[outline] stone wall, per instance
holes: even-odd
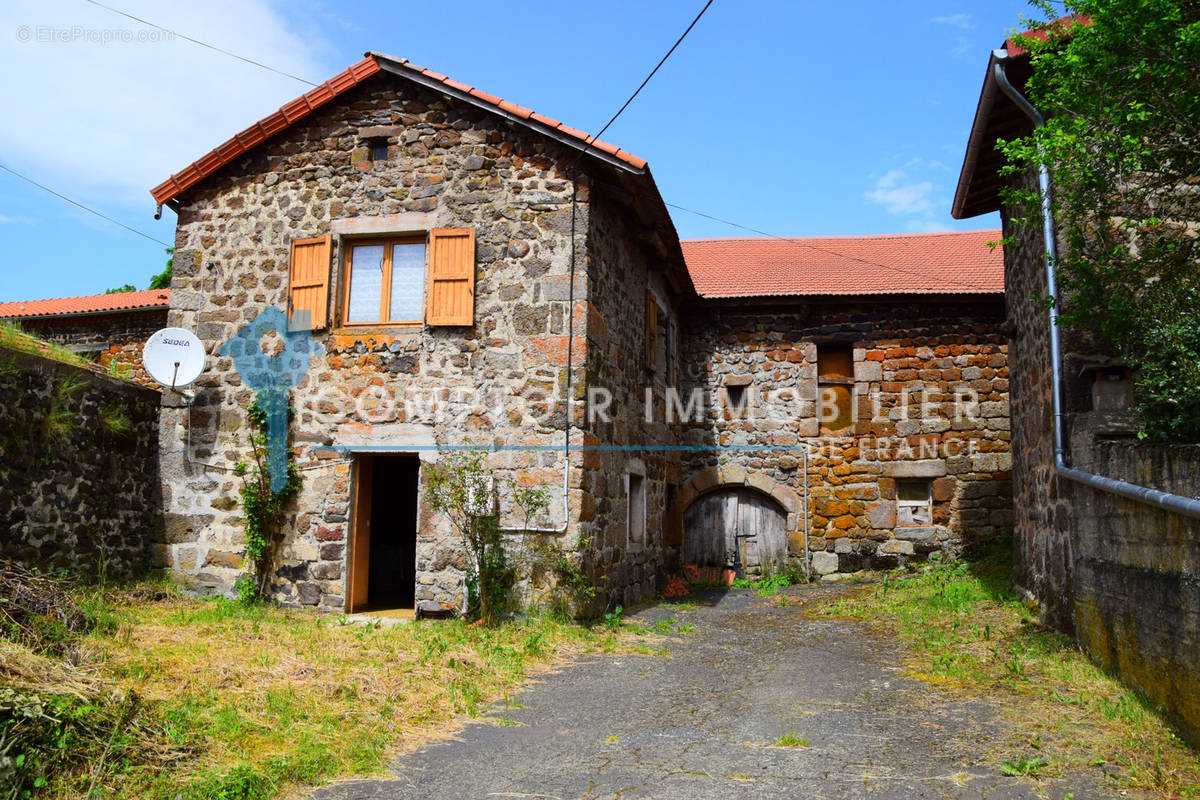
[[[43,570],[63,570],[87,576],[130,577],[145,571],[151,539],[159,526],[157,423],[159,392],[43,357],[0,348],[0,507],[4,513],[0,556]]]
[[[1039,604],[1041,618],[1047,624],[1068,632],[1073,626],[1071,569],[1074,559],[1071,539],[1061,522],[1070,516],[1070,508],[1062,496],[1062,483],[1054,471],[1053,413],[1050,332],[1047,310],[1030,298],[1046,296],[1047,288],[1041,229],[1033,225],[1014,226],[1011,221],[1016,210],[1006,209],[1001,213],[1004,237],[1012,243],[1005,247],[1006,326],[1010,334],[1011,397],[1015,519],[1013,581],[1018,590]],[[1026,175],[1027,188],[1035,186],[1033,175]]]
[[[476,235],[475,327],[428,327],[337,328],[316,333],[321,356],[291,396],[297,411],[291,444],[305,484],[289,516],[275,588],[280,601],[343,609],[356,449],[368,447],[420,452],[427,461],[444,445],[533,446],[543,450],[503,451],[491,458],[501,477],[530,479],[551,489],[551,506],[535,526],[556,529],[589,513],[583,488],[583,454],[576,450],[570,480],[568,521],[563,519],[562,474],[567,366],[572,185],[566,175],[577,154],[517,124],[383,74],[371,79],[224,169],[184,196],[179,213],[170,323],[197,331],[211,357],[190,413],[170,394],[165,398],[162,425],[162,480],[166,514],[162,559],[197,587],[227,592],[241,572],[242,535],[236,498],[239,482],[230,470],[245,451],[245,410],[253,395],[218,348],[267,305],[286,306],[289,244],[292,239],[334,233],[334,264],[340,265],[353,236],[470,226]],[[581,161],[576,216],[577,301],[572,359],[577,395],[585,396],[590,342],[596,328],[589,319],[589,282],[614,265],[590,247],[590,196],[597,164]],[[462,549],[450,526],[421,503],[418,540],[418,598],[459,602],[462,590]],[[373,162],[361,136],[386,131],[388,160]],[[339,298],[341,269],[335,269],[331,295]],[[612,226],[621,225],[622,210],[612,209]],[[613,256],[619,261],[637,257],[624,250]],[[576,429],[571,441],[581,445],[584,431]],[[640,260],[630,270],[648,269]]]
[[[1046,294],[1044,251],[1039,228],[1011,226],[1012,211],[1004,210],[1005,235],[1015,237],[1005,251],[1008,325],[1014,334],[1010,347],[1015,506],[1014,585],[1037,610],[1043,623],[1074,636],[1089,655],[1167,709],[1191,741],[1200,741],[1200,548],[1200,523],[1078,484],[1057,475],[1054,466],[1049,318],[1044,307],[1030,299]],[[1200,448],[1155,446],[1103,438],[1113,415],[1088,411],[1089,387],[1080,378],[1080,365],[1095,358],[1097,345],[1075,329],[1063,329],[1062,338],[1070,464],[1085,471],[1185,496],[1200,496]]]
[[[996,298],[898,300],[850,299],[788,306],[767,300],[704,304],[685,318],[685,388],[704,395],[705,417],[687,426],[683,442],[695,447],[685,462],[681,510],[701,494],[727,484],[745,485],[771,495],[788,511],[789,550],[796,559],[804,554],[799,501],[805,492],[801,449],[808,448],[809,547],[817,574],[886,568],[939,551],[957,555],[967,547],[992,541],[1012,524],[1007,348],[1000,330],[1002,307]],[[854,421],[849,428],[831,432],[818,422],[818,344],[852,345]],[[896,481],[919,478],[931,482],[932,518],[928,525],[897,525]],[[725,401],[730,385],[746,384],[746,409],[740,414]]]
[[[167,325],[167,308],[103,314],[48,318],[34,318],[21,320],[21,327],[42,338],[59,343],[78,353],[95,357],[101,366],[114,369],[120,375],[143,385],[157,388],[157,384],[146,372],[142,364],[142,347],[150,335]]]
[[[679,425],[666,423],[662,396],[677,367],[665,362],[652,370],[646,357],[647,326],[647,291],[663,301],[667,314],[658,322],[659,328],[680,327],[676,309],[680,299],[654,265],[659,262],[642,247],[635,222],[611,194],[597,191],[593,200],[588,262],[586,387],[581,382],[581,420],[587,432],[585,444],[613,449],[592,450],[583,455],[581,536],[591,544],[593,573],[608,604],[628,606],[650,599],[662,588],[667,572],[678,567],[665,533],[669,493],[680,484],[679,454],[670,448],[678,443]],[[635,542],[630,537],[628,477],[632,472],[645,478],[646,515],[644,540]],[[645,390],[649,388],[655,398],[647,415]],[[676,361],[676,353],[663,350],[667,362]]]
[[[1065,480],[1060,483],[1068,513],[1060,519],[1059,532],[1069,537],[1074,560],[1068,565],[1071,584],[1072,623],[1080,644],[1099,663],[1142,692],[1155,704],[1163,706],[1191,741],[1200,743],[1200,520],[1183,517]],[[1082,470],[1186,496],[1200,496],[1200,446],[1153,446],[1127,442],[1097,442],[1087,451],[1076,450],[1074,463]]]

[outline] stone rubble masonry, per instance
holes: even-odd
[[[89,577],[128,578],[146,571],[153,533],[160,528],[157,439],[160,392],[43,357],[0,348],[0,507],[4,514],[0,556],[37,569],[68,572]],[[123,413],[131,423],[128,432],[112,430],[101,421],[117,412]],[[46,417],[52,410],[65,413],[65,425],[56,436]]]
[[[708,399],[705,419],[687,426],[681,441],[698,449],[686,453],[681,471],[687,482],[680,497],[681,510],[698,494],[744,484],[774,497],[787,514],[789,552],[799,565],[805,550],[801,508],[789,508],[789,500],[805,494],[800,447],[809,446],[807,486],[811,567],[818,574],[887,568],[940,551],[953,556],[1001,536],[1012,523],[1007,347],[999,329],[1003,308],[998,299],[892,301],[852,299],[796,307],[764,300],[703,304],[684,319],[684,391],[701,390]],[[851,343],[854,358],[855,420],[850,429],[822,435],[818,419],[817,351],[819,343]],[[917,526],[897,525],[896,480],[917,477],[931,481],[933,524]],[[747,412],[737,415],[723,401],[723,386],[744,382],[749,375]],[[965,413],[956,419],[956,392],[962,392]],[[755,450],[756,445],[783,449]],[[923,416],[917,403],[926,402]]]
[[[418,233],[436,227],[473,227],[476,238],[475,327],[354,327],[315,332],[323,353],[291,396],[296,410],[291,446],[305,485],[289,513],[273,587],[279,601],[339,610],[346,606],[347,558],[351,544],[353,467],[339,446],[524,445],[562,447],[568,344],[578,397],[592,378],[622,382],[621,359],[640,350],[631,321],[608,308],[604,321],[593,304],[592,282],[628,288],[633,306],[652,266],[623,216],[633,214],[614,199],[605,200],[603,231],[591,217],[593,170],[607,170],[527,128],[384,74],[371,79],[185,193],[179,208],[170,324],[197,331],[210,356],[190,413],[168,392],[162,414],[163,558],[194,587],[227,593],[245,566],[237,494],[240,482],[231,470],[245,451],[245,411],[254,396],[218,349],[266,305],[286,306],[290,241],[334,232],[334,265],[342,264],[352,232]],[[602,553],[594,569],[608,572],[607,591],[625,600],[652,595],[661,561],[652,542],[634,563],[616,540],[624,532],[623,486],[576,450],[569,475],[569,536],[553,537],[571,547],[582,523]],[[460,603],[465,556],[453,528],[419,502],[416,599]],[[502,479],[522,478],[549,487],[553,502],[536,527],[563,526],[562,454],[547,450],[497,452],[490,461]],[[578,163],[575,309],[568,309],[572,212],[568,167]],[[388,125],[388,160],[372,161],[363,136]],[[655,466],[651,497],[662,503],[661,466]],[[331,307],[340,299],[342,270],[334,268]],[[432,415],[404,404],[416,394],[428,401]],[[621,241],[596,243],[596,236],[617,229]],[[605,348],[609,366],[589,350],[595,343]],[[585,431],[573,427],[572,444],[584,443]],[[574,341],[568,342],[569,313],[574,315]]]
[[[1009,325],[1015,334],[1011,344],[1012,415],[1015,521],[1014,546],[1014,582],[1047,625],[1073,635],[1091,657],[1165,708],[1183,736],[1200,744],[1200,522],[1080,485],[1055,475],[1052,431],[1053,415],[1048,314],[1034,299],[1047,292],[1040,227],[1012,225],[1013,210],[1001,211],[1005,235],[1014,241],[1004,249]],[[1082,470],[1184,496],[1200,496],[1200,447],[1144,444],[1129,440],[1106,440],[1097,435],[1103,412],[1085,413],[1090,388],[1080,377],[1080,365],[1095,358],[1098,349],[1073,328],[1062,330],[1071,464]]]
[[[122,374],[137,383],[157,389],[158,385],[146,372],[142,364],[142,347],[151,334],[167,325],[168,310],[163,308],[107,314],[83,315],[49,318],[33,318],[20,320],[21,327],[41,338],[59,343],[84,356],[94,356],[102,367],[115,366]]]

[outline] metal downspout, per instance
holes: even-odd
[[[1189,517],[1200,518],[1200,499],[1160,491],[1073,468],[1067,464],[1067,444],[1064,414],[1065,405],[1062,370],[1061,340],[1058,322],[1058,294],[1055,272],[1057,253],[1051,201],[1050,175],[1044,159],[1039,157],[1038,176],[1046,265],[1047,290],[1052,302],[1049,311],[1053,416],[1054,464],[1056,472],[1066,478],[1093,488]],[[1036,129],[1044,126],[1045,120],[1035,107],[1008,80],[1004,66],[1010,57],[1007,49],[993,50],[993,76],[1001,91],[1029,117]]]

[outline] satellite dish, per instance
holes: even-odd
[[[151,335],[144,346],[142,354],[143,365],[151,377],[160,384],[173,389],[189,385],[202,374],[205,364],[205,353],[201,341],[190,331],[180,328],[164,328]]]

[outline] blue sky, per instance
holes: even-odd
[[[836,235],[995,227],[995,214],[957,223],[949,217],[949,207],[988,55],[1030,10],[1023,1],[806,3],[769,0],[717,0],[680,48],[603,138],[647,160],[666,201],[778,235]],[[228,137],[307,89],[306,85],[148,28],[83,0],[9,0],[0,11],[0,67],[11,77],[0,104],[0,162],[165,243],[173,241],[174,215],[167,209],[157,222],[148,189]],[[319,83],[373,49],[402,57],[590,132],[602,128],[702,6],[701,0],[495,3],[461,0],[457,3],[218,0],[193,5],[131,0],[104,0],[107,5]],[[142,289],[165,262],[162,245],[129,233],[0,172],[0,245],[6,255],[0,277],[0,301],[96,293],[128,282]],[[672,213],[683,238],[751,235],[680,210]]]

